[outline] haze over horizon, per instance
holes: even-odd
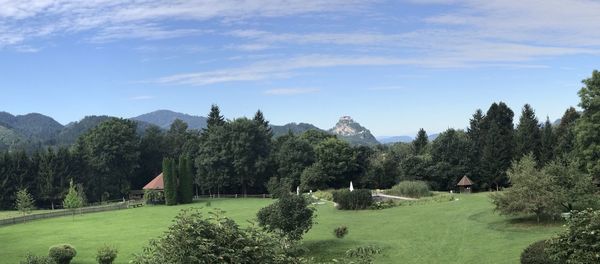
[[[70,1],[0,1],[0,89],[3,98],[0,110],[16,114],[36,112],[50,116],[63,124],[78,120],[87,115],[104,115],[131,117],[161,109],[206,116],[212,103],[218,104],[226,118],[251,116],[260,108],[272,124],[282,125],[291,122],[308,122],[325,129],[332,127],[340,116],[349,115],[378,136],[414,135],[421,127],[434,134],[449,128],[465,128],[475,109],[487,110],[492,102],[503,101],[513,109],[517,121],[521,107],[526,103],[532,104],[541,123],[548,116],[552,121],[561,117],[566,108],[577,105],[581,80],[590,76],[600,56],[600,21],[600,2],[579,0],[520,1],[508,0],[476,1],[472,0],[378,1],[333,0],[299,1],[256,0],[186,1],[149,0],[135,2],[120,0]]]

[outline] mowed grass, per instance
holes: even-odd
[[[334,209],[330,203],[317,206],[317,223],[305,237],[303,245],[310,250],[309,255],[323,261],[342,256],[347,249],[362,245],[376,245],[384,250],[375,263],[518,263],[520,253],[528,244],[541,239],[548,238],[563,229],[560,225],[539,225],[505,217],[494,214],[487,194],[469,195],[457,195],[458,201],[399,207],[375,211],[341,211]],[[77,248],[78,254],[72,264],[95,263],[96,249],[104,244],[115,245],[119,250],[118,263],[127,263],[133,253],[139,252],[151,238],[156,238],[166,230],[179,210],[191,207],[203,207],[203,211],[219,208],[226,211],[226,215],[243,225],[247,225],[247,221],[254,218],[258,210],[273,201],[268,199],[224,199],[211,201],[211,206],[207,208],[205,200],[192,205],[168,207],[164,206],[148,206],[140,208],[76,216],[74,221],[69,217],[42,220],[16,225],[0,227],[0,263],[17,263],[29,252],[45,256],[50,245],[68,242]],[[348,225],[349,233],[344,239],[336,239],[332,230],[339,225]]]

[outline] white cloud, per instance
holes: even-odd
[[[197,34],[196,29],[184,29],[176,28],[168,29],[157,26],[148,28],[148,24],[156,23],[167,20],[177,20],[204,21],[213,19],[224,20],[246,19],[257,17],[277,17],[344,10],[351,10],[355,7],[367,4],[371,1],[347,0],[238,0],[141,0],[137,1],[121,0],[21,0],[0,0],[0,47],[10,45],[39,37],[73,33],[90,30],[101,30],[91,39],[107,41],[119,38],[140,38],[151,39],[177,37],[188,34]],[[141,33],[136,33],[136,29],[141,29]]]
[[[279,88],[275,89],[271,89],[264,91],[265,94],[270,95],[297,95],[302,94],[317,93],[321,90],[320,89],[314,88]]]
[[[159,78],[153,81],[156,83],[170,85],[182,85],[199,86],[225,82],[242,81],[254,81],[277,78],[288,78],[294,75],[297,70],[320,68],[344,66],[371,66],[392,65],[415,64],[421,62],[401,59],[370,56],[339,56],[315,54],[298,56],[287,59],[277,59],[260,61],[244,67],[233,68],[210,71],[187,73],[172,75]]]

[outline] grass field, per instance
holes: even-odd
[[[3,219],[12,218],[22,216],[24,214],[18,211],[0,211],[0,220]],[[32,209],[31,214],[39,214],[43,213],[54,212],[51,210],[33,210]],[[59,210],[53,210],[55,211],[59,211],[63,209],[57,209]]]
[[[362,245],[376,244],[384,250],[375,263],[517,263],[522,249],[532,242],[550,237],[562,229],[559,225],[535,225],[515,219],[509,219],[493,213],[487,194],[457,195],[458,201],[410,206],[374,211],[340,211],[327,204],[317,206],[317,223],[305,237],[304,244],[318,260],[328,260],[342,255],[347,249]],[[45,256],[50,245],[69,242],[77,248],[78,254],[72,263],[76,264],[93,263],[96,249],[103,244],[115,245],[119,250],[118,263],[127,263],[133,253],[139,252],[149,239],[159,236],[169,225],[179,210],[191,205],[170,207],[162,206],[147,206],[141,208],[76,216],[74,221],[69,217],[42,220],[16,225],[0,227],[0,263],[17,263],[29,252]],[[224,199],[211,201],[211,207],[225,210],[227,215],[241,224],[254,217],[258,209],[270,203],[269,199]],[[343,239],[333,238],[333,229],[340,225],[347,225],[350,233]],[[208,210],[203,201],[193,205]]]

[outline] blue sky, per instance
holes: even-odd
[[[89,115],[103,114],[130,117],[160,109],[168,109],[196,115],[206,115],[212,102],[218,104],[227,118],[251,116],[259,107],[272,123],[309,122],[323,128],[332,127],[340,116],[349,115],[378,135],[413,135],[421,127],[432,133],[451,127],[464,128],[476,108],[487,109],[492,102],[504,101],[518,114],[524,103],[531,103],[541,121],[548,116],[553,120],[559,118],[567,107],[577,105],[580,81],[589,76],[600,60],[600,3],[596,1],[572,0],[521,1],[511,0],[426,0],[422,1],[284,0],[142,0],[134,1],[112,0],[49,0],[27,1],[0,0],[0,72],[1,110],[17,114],[37,112],[49,115],[64,124]]]

